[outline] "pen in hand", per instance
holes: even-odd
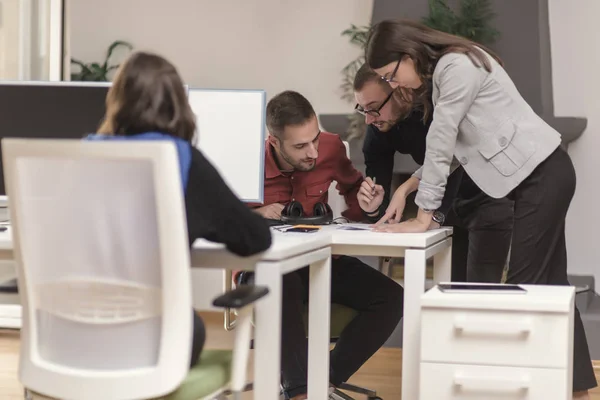
[[[376,183],[376,177],[373,177],[372,179],[373,183],[372,190],[372,195],[375,195],[376,191],[375,187]]]

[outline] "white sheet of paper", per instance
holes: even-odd
[[[369,224],[354,223],[351,223],[347,224],[342,224],[336,227],[337,230],[362,231],[369,231],[373,229],[373,225]]]

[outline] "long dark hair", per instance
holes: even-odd
[[[492,66],[484,51],[496,60],[502,66],[502,60],[493,52],[484,46],[462,37],[457,36],[436,30],[418,22],[407,20],[398,19],[383,21],[373,26],[369,33],[365,50],[366,63],[374,70],[402,59],[406,56],[410,57],[414,63],[416,71],[423,83],[421,87],[414,91],[415,99],[423,108],[425,121],[431,113],[430,95],[431,97],[431,80],[436,64],[443,55],[453,52],[466,54],[476,67],[482,67],[491,73]]]
[[[189,142],[193,141],[196,129],[195,116],[189,105],[183,82],[175,67],[165,59],[157,55],[144,52],[138,52],[131,55],[120,68],[106,97],[106,114],[103,122],[99,128],[99,133],[111,135],[133,135],[146,132],[160,132],[184,139]]]

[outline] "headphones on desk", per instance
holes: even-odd
[[[316,203],[313,208],[313,216],[309,216],[305,215],[302,205],[296,201],[292,201],[284,207],[281,213],[281,221],[287,224],[295,225],[299,224],[314,225],[325,225],[330,224],[333,220],[333,214],[332,210],[328,204],[321,202]]]

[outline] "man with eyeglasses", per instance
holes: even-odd
[[[386,215],[389,204],[395,152],[410,154],[417,164],[422,165],[425,157],[426,137],[431,120],[423,121],[423,112],[405,99],[410,97],[410,93],[398,93],[393,91],[389,84],[365,64],[357,72],[354,82],[354,91],[357,102],[355,110],[363,115],[368,126],[363,146],[366,169],[366,180],[358,195],[359,203],[369,220],[376,222]],[[432,229],[442,225],[453,226],[452,281],[500,282],[509,252],[513,221],[513,202],[505,198],[493,199],[482,192],[460,166],[450,175],[442,205],[434,214]],[[393,195],[406,197],[415,190],[418,184],[412,176],[397,189]],[[389,222],[393,223],[401,220],[402,209]]]

